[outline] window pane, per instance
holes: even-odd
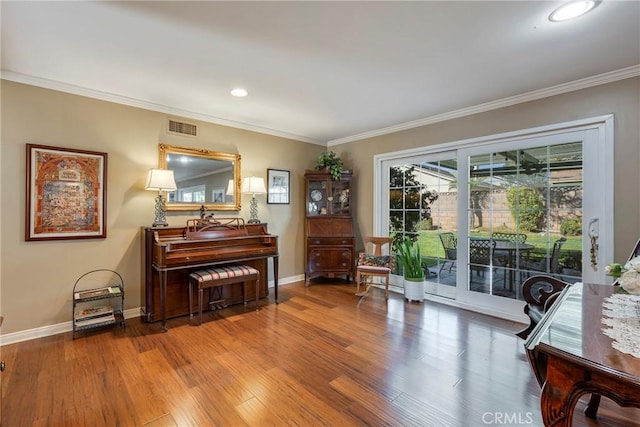
[[[476,287],[478,291],[513,298],[522,298],[517,292],[522,281],[530,275],[543,273],[555,275],[562,279],[581,277],[582,195],[582,143],[571,143],[558,145],[490,153],[470,157],[468,214],[471,236],[475,239],[491,238],[495,235],[499,237],[495,255],[487,264],[473,258],[471,245],[469,267],[471,283],[480,281],[482,285]],[[521,235],[522,244],[511,244],[504,242]]]

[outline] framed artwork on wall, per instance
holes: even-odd
[[[107,153],[89,151],[31,144],[26,145],[26,165],[26,198],[25,241],[106,238],[106,187]]]
[[[268,204],[290,204],[290,173],[288,170],[268,169],[267,190],[268,194],[267,201]]]

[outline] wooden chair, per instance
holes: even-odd
[[[357,287],[356,292],[356,296],[365,296],[373,282],[373,277],[382,277],[385,281],[385,299],[388,299],[389,293],[389,276],[394,267],[394,260],[391,254],[391,245],[393,241],[393,237],[376,237],[370,236],[364,238],[365,248],[365,252],[360,253],[356,270],[356,281]],[[360,288],[361,283],[367,288],[361,293]],[[370,252],[367,252],[369,249],[374,249]]]
[[[529,325],[523,330],[515,334],[525,340],[558,297],[563,289],[570,284],[552,276],[544,275],[534,275],[525,280],[522,286],[522,294],[526,303],[524,310],[525,314],[529,317]]]

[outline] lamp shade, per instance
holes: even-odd
[[[147,181],[145,189],[147,190],[168,191],[172,191],[178,189],[175,182],[173,170],[157,169],[150,169],[148,175]]]
[[[242,186],[242,193],[257,194],[266,194],[266,189],[264,179],[260,177],[251,176],[251,177],[244,178]]]
[[[235,192],[235,181],[232,179],[228,181],[228,187],[227,185],[226,195],[231,196],[233,196]]]

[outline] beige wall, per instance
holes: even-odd
[[[290,278],[304,273],[302,244],[304,232],[302,217],[305,169],[313,167],[318,154],[324,150],[322,146],[197,121],[199,137],[170,135],[166,132],[168,115],[1,80],[1,241],[0,264],[1,314],[5,319],[1,330],[5,334],[68,322],[71,318],[71,292],[76,279],[85,272],[98,268],[114,269],[123,275],[126,290],[125,309],[140,307],[141,265],[141,227],[151,225],[154,217],[154,192],[144,190],[147,170],[158,165],[158,143],[163,142],[175,145],[241,154],[242,176],[257,175],[266,178],[267,168],[291,170],[292,196],[290,205],[266,205],[266,196],[259,196],[259,219],[268,223],[270,232],[279,235],[280,261],[280,278]],[[104,152],[108,153],[107,203],[107,239],[31,242],[24,241],[25,217],[25,183],[26,143],[31,143]],[[170,212],[167,217],[169,225],[182,226],[186,219],[199,213]],[[249,199],[243,195],[241,217],[249,219]],[[224,212],[217,212],[218,217],[228,215]]]
[[[360,236],[373,232],[373,155],[479,137],[614,113],[615,205],[610,208],[614,210],[615,224],[615,259],[626,260],[640,234],[640,78],[632,78],[587,89],[435,124],[332,147],[334,151],[348,159],[347,164],[353,166],[356,179],[356,222]]]
[[[78,276],[94,268],[112,268],[124,275],[126,289],[126,309],[140,306],[141,261],[140,228],[153,222],[153,192],[143,190],[147,169],[157,166],[157,146],[159,142],[242,154],[242,175],[266,175],[267,167],[291,170],[292,200],[290,205],[267,205],[264,198],[260,200],[259,215],[280,238],[280,278],[304,275],[303,182],[304,169],[312,168],[322,147],[276,137],[200,122],[198,138],[169,135],[165,132],[167,115],[10,82],[1,81],[2,134],[1,159],[1,254],[0,259],[1,313],[4,317],[3,334],[68,322],[71,317],[71,289]],[[354,213],[358,236],[369,234],[373,228],[373,155],[484,136],[613,113],[615,117],[615,227],[616,259],[625,259],[640,233],[640,78],[634,78],[480,114],[332,147],[344,160],[346,167],[354,169]],[[25,171],[25,143],[31,143],[109,152],[108,184],[107,239],[59,242],[24,242]],[[187,217],[183,214],[169,214],[170,225],[182,225]],[[241,217],[248,218],[248,201],[245,197]]]

